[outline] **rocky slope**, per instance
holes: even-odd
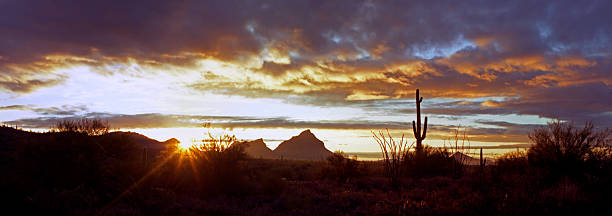
[[[306,130],[288,140],[282,142],[273,152],[279,157],[287,159],[317,160],[324,160],[333,153],[327,149],[322,141],[317,138],[310,130]]]
[[[238,142],[232,145],[232,146],[236,145],[242,147],[245,153],[251,157],[254,158],[265,158],[267,159],[278,158],[273,152],[264,142],[262,138],[256,140],[243,142]]]

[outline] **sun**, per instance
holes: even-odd
[[[177,143],[179,144],[177,145],[180,150],[187,150],[193,146],[193,143],[183,142],[179,142],[181,143]]]

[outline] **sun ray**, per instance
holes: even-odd
[[[193,145],[194,147],[194,142],[189,143],[187,142],[180,142],[177,146],[179,150],[184,151],[188,151]]]
[[[135,189],[142,183],[150,177],[155,173],[157,172],[174,157],[181,152],[177,151],[172,152],[169,156],[159,163],[142,177],[125,190],[114,199],[106,205],[100,209],[99,214],[96,215],[99,215],[104,214],[105,211],[109,209],[116,203],[126,196],[132,191]]]

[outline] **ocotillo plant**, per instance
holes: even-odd
[[[415,126],[415,121],[412,121],[413,130],[414,136],[416,139],[416,154],[417,156],[421,155],[423,149],[422,142],[426,137],[427,127],[427,117],[425,117],[425,121],[424,121],[422,133],[421,132],[421,120],[420,103],[422,102],[423,98],[419,96],[419,89],[416,89],[416,107],[417,115],[416,124]]]
[[[400,183],[400,179],[402,175],[402,162],[406,160],[405,158],[406,152],[412,147],[408,145],[408,139],[404,139],[404,135],[402,135],[401,139],[393,139],[387,128],[386,133],[382,131],[379,131],[378,134],[372,131],[373,136],[380,147],[383,158],[384,164],[384,172],[386,176],[390,179],[393,189],[399,189]]]

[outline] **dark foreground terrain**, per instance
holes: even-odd
[[[610,215],[612,211],[609,207],[612,190],[612,161],[607,147],[577,146],[570,144],[585,143],[579,138],[561,137],[548,145],[537,144],[548,141],[543,137],[532,137],[536,145],[528,151],[508,154],[498,160],[497,165],[484,167],[462,165],[450,157],[451,153],[444,150],[426,149],[425,155],[418,159],[407,154],[401,162],[399,183],[390,184],[388,170],[382,162],[366,162],[347,159],[339,152],[322,161],[277,160],[273,159],[250,159],[238,148],[229,148],[220,140],[189,151],[179,150],[173,140],[162,143],[150,140],[137,134],[118,132],[95,135],[72,132],[34,133],[0,126],[1,173],[0,184],[4,210],[21,214],[102,215],[528,215]],[[602,143],[610,144],[607,134]]]

